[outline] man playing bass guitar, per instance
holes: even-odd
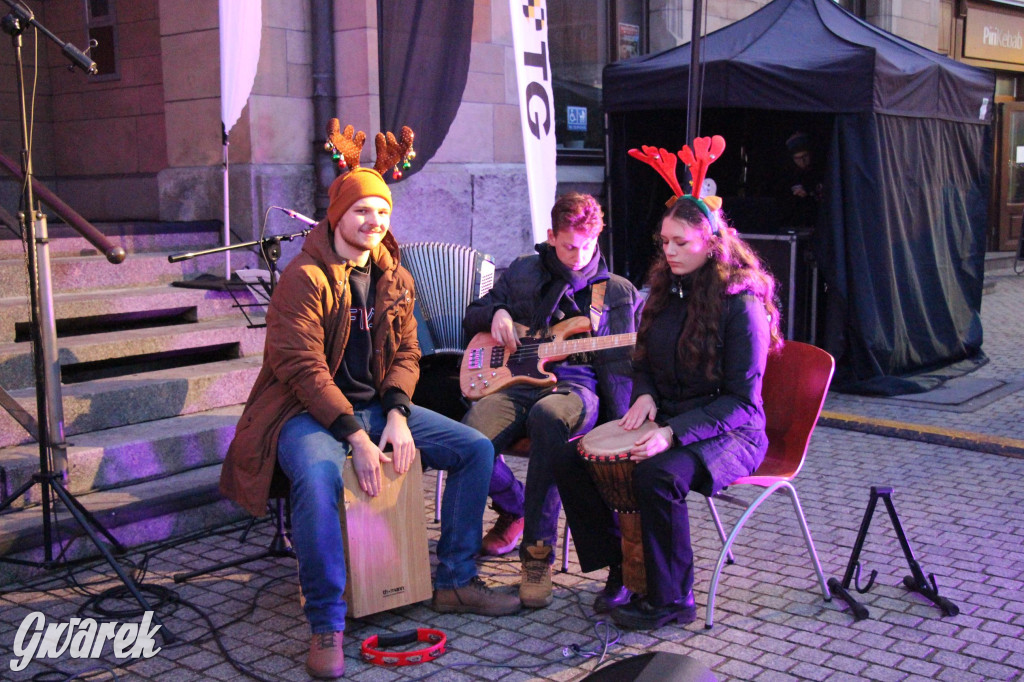
[[[510,552],[521,538],[520,558],[522,563],[521,600],[524,606],[540,609],[552,601],[551,575],[560,503],[551,465],[555,457],[576,456],[570,438],[584,434],[600,421],[618,419],[627,411],[631,388],[630,363],[631,345],[624,344],[591,353],[575,353],[544,368],[554,375],[555,382],[509,380],[474,403],[462,421],[490,438],[498,454],[525,435],[530,438],[529,463],[525,488],[500,457],[496,460],[489,491],[498,520],[482,540],[482,553],[496,556]],[[515,326],[527,327],[529,335],[547,337],[552,326],[578,316],[585,319],[577,328],[597,337],[635,333],[643,303],[632,283],[609,271],[597,243],[604,225],[602,209],[593,196],[571,192],[556,199],[547,241],[536,245],[536,253],[516,258],[489,293],[469,305],[462,323],[468,337],[490,334],[490,343],[505,346],[510,353],[522,344]],[[613,607],[629,596],[622,587],[620,567],[611,567],[603,596]]]

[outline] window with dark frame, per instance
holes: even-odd
[[[607,63],[647,53],[646,14],[648,10],[648,0],[548,0],[549,36],[558,156],[562,160],[599,162],[603,158],[604,140],[602,105],[602,70]]]
[[[117,54],[117,30],[114,6],[115,0],[84,0],[86,15],[86,22],[89,50],[88,54],[97,65],[97,73],[92,78],[98,80],[107,80],[119,77]]]

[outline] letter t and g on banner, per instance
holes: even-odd
[[[548,43],[548,25],[546,0],[510,0],[511,19],[524,147],[534,241],[545,241],[550,227],[550,213],[556,195],[556,154],[554,110]]]

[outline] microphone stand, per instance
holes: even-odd
[[[256,554],[242,557],[186,572],[175,574],[172,579],[178,584],[199,576],[269,558],[295,557],[288,534],[289,521],[285,519],[289,513],[285,508],[287,504],[283,498],[277,497],[273,511],[275,526],[275,533],[266,549]],[[268,265],[270,277],[266,290],[268,302],[276,285],[276,264],[281,254],[281,241],[289,241],[306,236],[312,231],[311,227],[297,233],[267,237],[260,240],[227,245],[196,252],[177,254],[168,256],[168,261],[172,263],[190,259],[200,256],[243,248],[258,246]],[[262,327],[267,325],[253,323],[245,311],[248,304],[242,304],[231,289],[225,284],[234,299],[236,304],[243,312],[251,328]],[[253,517],[238,541],[243,542],[256,521]],[[309,223],[309,220],[285,209],[281,209],[291,217]]]
[[[257,247],[268,265],[270,281],[265,287],[268,301],[274,290],[277,279],[276,264],[281,255],[281,242],[305,237],[312,231],[312,227],[296,233],[271,236],[258,240],[227,245],[194,252],[175,254],[168,256],[168,262],[173,263],[191,259],[201,256],[243,248]],[[260,327],[266,324],[254,324],[244,309],[247,305],[239,302],[236,297],[236,306],[242,310],[251,328]],[[226,278],[224,288],[235,296]],[[297,216],[289,214],[293,219]]]
[[[51,518],[52,494],[56,496],[73,517],[145,612],[152,612],[167,645],[176,639],[144,597],[138,586],[115,559],[110,549],[100,538],[101,533],[120,554],[127,550],[67,489],[67,460],[63,429],[63,413],[60,389],[60,367],[56,352],[56,337],[46,217],[35,205],[33,174],[22,50],[22,33],[31,26],[57,44],[74,65],[89,73],[96,73],[96,65],[86,54],[69,43],[65,43],[40,24],[25,4],[11,0],[2,0],[12,10],[0,20],[0,29],[12,37],[17,77],[22,140],[21,171],[24,178],[22,204],[19,219],[27,249],[33,354],[36,390],[37,418],[36,436],[39,446],[39,471],[0,503],[0,513],[36,485],[40,486],[43,517],[44,558],[42,562],[0,556],[0,562],[51,569],[61,563],[53,558]]]
[[[281,255],[281,242],[305,237],[312,231],[312,227],[296,233],[281,235],[276,235],[257,240],[216,247],[200,251],[169,255],[168,262],[173,263],[190,259],[201,256],[243,248],[258,247],[268,265],[270,274],[270,292],[271,294],[276,283],[276,264]]]

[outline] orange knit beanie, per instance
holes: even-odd
[[[371,168],[357,167],[334,180],[329,189],[329,204],[327,212],[330,227],[333,229],[344,213],[356,202],[364,197],[375,196],[385,199],[391,208],[392,199],[390,190],[380,174]]]

